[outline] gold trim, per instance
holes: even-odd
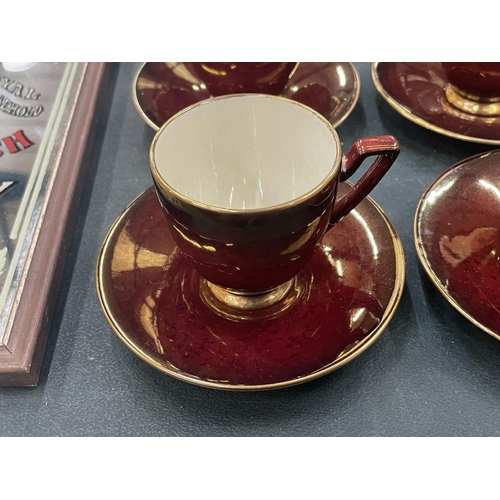
[[[296,62],[293,68],[289,74],[288,77],[288,81],[293,78],[293,77],[301,63],[300,62]],[[286,87],[286,82],[285,85]]]
[[[249,215],[265,213],[270,213],[293,207],[307,200],[323,190],[338,174],[341,167],[342,155],[341,143],[338,134],[328,120],[322,115],[311,108],[305,105],[287,98],[267,94],[247,93],[232,94],[216,97],[209,100],[204,100],[185,108],[165,122],[156,134],[150,146],[149,155],[150,169],[154,180],[164,192],[173,198],[182,200],[184,203],[210,212],[226,214],[242,214]],[[213,206],[194,200],[177,191],[164,180],[157,169],[154,157],[154,153],[158,139],[169,124],[178,117],[187,112],[198,107],[220,100],[246,97],[263,97],[267,99],[285,101],[300,107],[313,114],[324,123],[332,135],[336,145],[337,153],[334,164],[329,172],[325,177],[322,182],[304,194],[290,201],[276,205],[255,209],[231,209]]]
[[[447,84],[444,90],[445,97],[448,102],[460,111],[480,117],[499,118],[500,116],[500,98],[492,98],[484,101],[469,94],[464,93],[450,84]]]
[[[144,361],[161,372],[180,380],[192,384],[208,388],[232,391],[258,391],[280,389],[308,382],[328,374],[347,364],[368,349],[380,336],[394,315],[402,296],[405,279],[405,262],[403,246],[395,227],[377,203],[367,195],[365,199],[374,206],[389,230],[393,242],[396,265],[395,270],[396,275],[392,294],[385,309],[383,316],[370,335],[361,341],[353,345],[328,365],[305,376],[277,383],[255,385],[251,386],[242,384],[238,385],[226,384],[213,380],[205,380],[186,375],[178,370],[174,366],[170,368],[156,361],[131,342],[113,319],[108,306],[102,285],[104,281],[102,277],[104,271],[103,267],[104,255],[108,253],[112,236],[116,228],[127,215],[128,211],[144,193],[142,193],[131,202],[113,224],[106,236],[98,256],[96,268],[96,285],[98,298],[102,309],[109,324],[120,340],[135,354]],[[346,181],[346,184],[353,186],[350,182]]]
[[[151,120],[146,114],[139,103],[137,95],[137,86],[139,77],[147,62],[144,62],[137,71],[133,80],[131,91],[132,101],[136,110],[145,123],[149,126],[156,132],[161,128]],[[339,117],[336,121],[330,123],[335,128],[339,126],[352,112],[358,102],[361,89],[361,82],[359,74],[353,63],[349,62],[347,64],[349,65],[353,74],[355,83],[354,98],[351,103],[347,108],[344,114]],[[289,78],[291,79],[301,63],[297,63],[291,73]],[[307,64],[306,62],[301,64]]]
[[[483,156],[484,152],[462,161],[452,166],[435,179],[427,188],[420,199],[415,212],[413,228],[414,243],[419,260],[429,278],[446,300],[460,313],[473,324],[500,341],[500,334],[495,332],[488,327],[482,324],[477,320],[468,312],[451,296],[433,270],[427,258],[424,246],[420,237],[419,222],[422,207],[426,200],[429,193],[434,186],[452,172],[456,168],[462,165],[469,160],[477,156]]]
[[[144,62],[140,67],[136,73],[132,86],[131,91],[132,100],[135,108],[138,113],[145,123],[151,127],[155,132],[159,130],[159,128],[146,114],[140,105],[137,96],[137,86],[139,77],[144,67],[148,63]]]
[[[339,117],[339,119],[334,122],[330,122],[334,128],[337,128],[340,124],[344,122],[346,118],[350,115],[353,110],[358,102],[360,96],[361,88],[361,83],[359,74],[353,63],[349,62],[347,64],[349,65],[353,74],[355,83],[354,88],[355,86],[354,92],[355,94],[350,106],[348,107],[346,111],[343,115]]]
[[[204,280],[207,290],[219,301],[230,308],[238,310],[238,312],[245,311],[253,311],[267,308],[274,305],[286,296],[295,283],[295,278],[292,279],[278,286],[272,290],[265,291],[261,293],[234,292],[210,282],[209,280]]]
[[[379,62],[373,62],[371,66],[371,73],[373,82],[378,92],[385,100],[388,104],[403,116],[413,122],[427,129],[449,137],[469,142],[485,144],[500,145],[500,140],[468,136],[456,133],[432,124],[426,120],[414,114],[412,110],[400,103],[386,92],[379,79],[377,69]]]
[[[266,307],[248,309],[237,308],[222,300],[210,289],[208,281],[202,278],[199,282],[199,294],[203,303],[215,313],[224,318],[235,322],[271,320],[281,315],[295,303],[303,294],[303,285],[295,277],[283,285],[281,289],[282,295],[279,300],[269,301]]]

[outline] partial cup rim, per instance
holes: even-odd
[[[338,174],[341,167],[342,159],[342,151],[340,139],[335,129],[325,117],[312,108],[299,102],[280,96],[258,93],[240,93],[236,94],[228,94],[203,100],[196,103],[185,108],[174,115],[163,124],[156,133],[150,146],[149,153],[149,158],[150,168],[154,182],[164,193],[175,199],[179,199],[185,204],[205,210],[210,212],[228,214],[253,214],[266,213],[284,210],[300,204],[323,190]],[[305,193],[291,200],[278,204],[265,207],[248,209],[236,208],[227,208],[214,206],[193,199],[179,192],[164,180],[159,172],[155,160],[155,152],[157,143],[165,128],[173,121],[181,115],[201,106],[210,104],[212,102],[224,99],[244,98],[247,97],[260,97],[284,101],[302,108],[313,114],[325,124],[332,135],[335,142],[337,153],[335,160],[329,172],[319,184]]]

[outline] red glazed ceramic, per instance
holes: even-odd
[[[415,243],[420,260],[432,281],[453,306],[476,325],[500,340],[500,149],[468,158],[450,168],[428,187],[418,206],[415,219]]]
[[[293,62],[241,62],[237,63],[227,62],[204,62],[202,63],[185,63],[205,84],[212,96],[216,96],[239,93],[264,93],[279,96],[299,63]]]
[[[145,63],[139,70],[132,87],[132,98],[135,106],[142,119],[156,131],[169,119],[184,108],[215,95],[210,91],[211,85],[203,77],[204,73],[197,69],[201,63]],[[263,89],[262,93],[275,93],[310,106],[325,117],[336,127],[346,119],[354,108],[358,100],[360,91],[360,78],[355,68],[351,63],[329,62],[327,63],[300,63],[293,68],[284,87],[278,92],[275,87]],[[256,63],[238,63],[253,68]],[[252,80],[259,80],[258,76],[254,75]],[[293,64],[291,63],[272,63],[276,64]],[[239,86],[238,93],[243,90]],[[223,93],[233,93],[228,91]]]
[[[230,321],[215,313],[204,304],[199,292],[200,277],[179,250],[169,232],[164,230],[164,215],[152,187],[132,203],[114,224],[104,242],[97,264],[97,288],[102,307],[111,326],[125,345],[146,362],[165,373],[184,381],[206,387],[235,390],[257,390],[281,388],[309,381],[343,366],[367,349],[380,335],[392,317],[400,300],[404,282],[404,260],[402,246],[395,230],[383,212],[368,198],[328,232],[296,280],[301,293],[293,305],[277,318],[247,322]],[[343,183],[339,186],[339,196],[348,195],[350,187]]]
[[[462,140],[487,144],[500,144],[500,117],[476,115],[459,109],[448,101],[446,94],[448,80],[440,63],[417,63],[392,62],[388,63],[372,63],[372,76],[375,86],[383,98],[398,112],[415,123],[441,134]],[[461,102],[466,108],[471,103]]]
[[[500,118],[500,63],[483,62],[467,63],[441,63],[448,82],[445,88],[445,95],[448,102],[457,109],[462,112],[478,116]]]
[[[478,100],[483,99],[487,100],[493,98],[500,99],[500,63],[496,62],[443,62],[442,65],[447,81],[460,91]]]
[[[207,286],[223,301],[247,309],[260,309],[283,298],[293,285],[292,280],[309,262],[328,227],[336,223],[357,205],[381,179],[397,158],[400,149],[397,142],[391,135],[361,139],[342,157],[340,141],[334,129],[327,120],[307,107],[284,98],[257,94],[242,94],[211,99],[188,108],[167,122],[156,135],[151,145],[150,158],[151,170],[160,201],[166,213],[165,230],[170,229],[175,242],[190,264],[208,281]],[[375,161],[346,197],[336,200],[338,182],[349,178],[367,157],[375,156]],[[266,295],[273,302],[261,302]]]

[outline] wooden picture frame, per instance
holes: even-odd
[[[55,167],[47,188],[36,224],[30,234],[31,240],[4,331],[0,332],[0,339],[4,339],[0,344],[0,386],[32,386],[37,385],[53,310],[56,302],[64,266],[83,186],[103,102],[103,91],[109,83],[110,64],[100,63],[73,63],[80,65],[74,98],[69,100],[66,106],[71,107],[68,122],[65,126],[63,143],[54,156]]]

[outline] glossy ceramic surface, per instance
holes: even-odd
[[[150,164],[153,177],[174,241],[193,267],[212,284],[246,294],[265,293],[292,279],[309,261],[329,224],[333,224],[358,204],[382,178],[398,156],[399,145],[392,135],[359,139],[347,154],[341,169],[341,143],[334,129],[325,118],[300,103],[279,97],[259,94],[242,94],[225,96],[203,101],[181,112],[166,123],[156,135],[151,145]],[[376,157],[372,166],[358,182],[348,203],[344,200],[333,210],[339,176],[346,180],[370,156]],[[218,123],[216,133],[212,123]]]
[[[213,97],[209,89],[210,84],[201,78],[199,68],[193,67],[193,63],[174,63],[145,63],[139,70],[132,87],[132,99],[139,114],[148,125],[157,130],[172,116],[183,109],[202,100]],[[358,101],[360,90],[360,80],[355,68],[350,62],[326,63],[300,63],[291,76],[280,95],[305,104],[324,116],[335,127],[347,118]]]
[[[441,65],[448,81],[462,92],[481,98],[496,98],[500,96],[500,63],[496,62],[443,62]]]
[[[444,88],[448,82],[440,63],[416,63],[393,62],[389,63],[372,63],[372,76],[374,84],[381,95],[391,106],[408,119],[430,130],[458,139],[473,142],[488,144],[500,144],[500,118],[477,116],[459,111],[446,100]]]
[[[150,188],[133,202],[111,228],[102,247],[97,266],[97,288],[102,307],[110,324],[121,340],[138,356],[157,369],[181,380],[206,387],[233,390],[257,390],[281,388],[305,382],[326,374],[349,362],[370,346],[382,332],[392,317],[400,300],[404,281],[404,259],[402,245],[394,228],[382,211],[368,198],[326,234],[310,263],[298,276],[302,294],[294,304],[279,317],[265,321],[237,322],[224,319],[207,308],[202,302],[199,291],[199,276],[179,251],[165,226],[163,214],[154,190]],[[351,188],[344,183],[338,188],[344,196]]]
[[[447,170],[426,190],[417,208],[414,227],[416,248],[421,262],[432,281],[453,306],[476,325],[500,340],[500,149],[466,159]]]
[[[212,96],[218,96],[237,93],[264,93],[278,96],[283,90],[287,82],[291,77],[298,63],[294,62],[204,62],[202,63],[185,63],[200,79],[205,84]]]

